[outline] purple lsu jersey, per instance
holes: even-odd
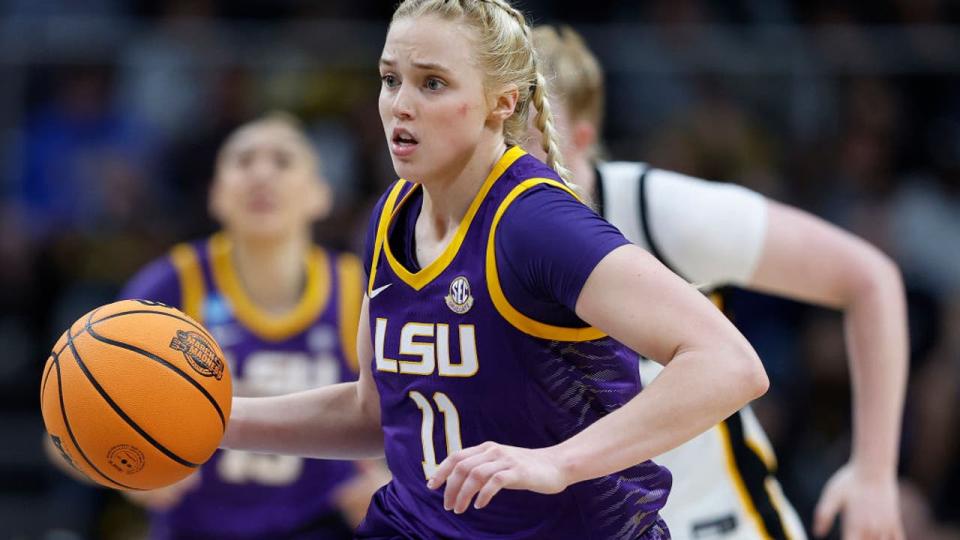
[[[231,259],[231,246],[226,236],[219,234],[204,242],[175,246],[169,258],[149,267],[125,290],[123,297],[149,299],[175,305],[205,325],[219,342],[230,364],[236,396],[254,396],[283,394],[356,379],[356,330],[363,290],[362,268],[354,256],[334,253],[318,247],[312,250],[305,266],[305,288],[298,306],[288,315],[277,317],[262,313],[246,295]],[[201,468],[201,486],[188,492],[176,508],[150,516],[153,539],[196,538],[269,539],[294,538],[344,539],[352,536],[331,500],[334,489],[357,474],[353,463],[220,450]]]
[[[457,515],[443,509],[443,489],[429,490],[425,483],[448,454],[489,441],[529,448],[549,447],[567,439],[633,398],[641,389],[636,354],[592,327],[574,328],[554,326],[533,319],[520,312],[504,295],[495,249],[498,222],[514,200],[532,187],[547,185],[570,192],[551,169],[515,147],[504,154],[475,197],[449,246],[434,262],[415,272],[403,266],[390,244],[399,208],[421,194],[419,186],[400,179],[390,190],[378,219],[368,282],[369,320],[374,349],[372,372],[379,394],[386,458],[394,479],[377,493],[358,535],[365,538],[560,539],[625,539],[666,537],[659,523],[658,511],[665,503],[671,483],[669,471],[649,461],[609,476],[579,483],[554,496],[515,490],[502,490],[486,508]]]

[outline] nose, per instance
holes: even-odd
[[[276,172],[276,167],[272,162],[272,160],[262,156],[258,156],[251,165],[249,171],[251,179],[260,182],[269,181]]]
[[[405,120],[410,120],[414,118],[415,114],[415,105],[413,93],[415,89],[406,84],[401,84],[394,94],[391,106],[391,112],[395,118]]]

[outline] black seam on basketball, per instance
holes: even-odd
[[[199,464],[191,462],[182,458],[171,451],[157,441],[144,430],[119,407],[105,391],[83,362],[73,342],[73,336],[68,328],[68,343],[75,361],[87,378],[107,404],[131,427],[147,441],[158,450],[171,459],[182,465],[191,468],[198,468]],[[88,333],[91,331],[88,327]]]
[[[140,489],[120,483],[104,473],[90,460],[79,444],[73,432],[68,419],[64,403],[63,394],[63,384],[60,369],[58,354],[54,354],[54,363],[56,370],[58,381],[58,391],[61,414],[69,437],[74,447],[89,466],[101,476],[108,481],[125,489],[136,490],[140,491]],[[87,476],[85,472],[77,468],[80,473]]]
[[[207,330],[193,321],[175,314],[162,311],[157,311],[141,309],[138,309],[111,314],[95,321],[92,318],[88,319],[88,324],[97,324],[101,322],[126,315],[137,314],[154,314],[173,318],[190,325],[191,326],[200,332],[207,338],[212,341],[216,341],[208,332]]]
[[[181,321],[197,329],[212,341],[217,342],[203,327],[199,326],[195,322],[185,319],[174,314],[159,311],[143,310],[135,310],[122,312],[110,315],[93,322],[92,318],[100,308],[91,312],[85,327],[72,337],[77,338],[84,334],[90,326],[98,324],[107,320],[125,315],[136,314],[155,314],[170,317]],[[69,346],[65,344],[56,354],[61,354]]]
[[[47,367],[46,371],[43,376],[41,386],[41,402],[42,404],[46,385],[49,379],[49,376],[53,368],[53,363],[50,363]],[[54,362],[57,362],[52,352],[51,354],[51,358],[54,358]]]
[[[87,332],[92,338],[103,343],[130,351],[150,359],[171,370],[185,379],[199,391],[211,404],[215,409],[219,417],[223,427],[225,428],[225,418],[222,410],[213,396],[197,381],[175,365],[169,362],[161,357],[133,345],[113,340],[97,333],[92,327],[88,327]]]

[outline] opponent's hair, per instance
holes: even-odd
[[[605,109],[604,94],[604,75],[598,60],[588,48],[583,39],[577,32],[568,26],[538,26],[532,32],[534,45],[541,63],[541,70],[551,77],[550,88],[551,94],[561,100],[555,103],[563,104],[563,111],[572,120],[588,120],[600,133]]]
[[[264,125],[278,125],[292,131],[307,150],[314,163],[314,166],[319,173],[321,165],[319,153],[307,134],[306,128],[299,118],[290,113],[280,110],[274,110],[261,115],[238,126],[225,138],[218,151],[217,162],[218,167],[226,150],[234,139],[242,132],[253,127]]]
[[[526,138],[527,121],[531,104],[537,111],[536,125],[543,135],[542,144],[547,164],[565,179],[570,175],[563,165],[558,142],[558,138],[546,92],[546,82],[538,67],[537,55],[533,46],[532,31],[523,14],[504,0],[404,0],[393,14],[393,21],[427,15],[435,15],[445,20],[459,22],[475,30],[477,57],[486,75],[485,87],[489,90],[515,84],[520,92],[514,113],[504,124],[504,140],[511,145],[521,145]]]

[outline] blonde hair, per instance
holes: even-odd
[[[604,78],[602,69],[597,59],[587,47],[582,37],[574,30],[568,26],[555,27],[551,26],[538,26],[533,31],[533,43],[541,61],[541,69],[551,77],[550,89],[552,94],[561,98],[564,110],[571,120],[585,120],[590,122],[597,130],[601,131],[605,105],[604,100]]]
[[[552,167],[563,180],[569,177],[569,173],[563,165],[551,109],[546,93],[546,82],[538,67],[537,55],[533,46],[531,29],[523,14],[504,0],[405,0],[397,8],[393,16],[393,21],[427,15],[435,15],[445,20],[462,22],[477,32],[477,56],[487,76],[487,89],[513,85],[517,86],[519,95],[514,114],[505,121],[504,130],[505,141],[510,145],[521,145],[526,139],[527,121],[531,104],[537,111],[536,125],[543,135],[542,144],[548,166]]]

